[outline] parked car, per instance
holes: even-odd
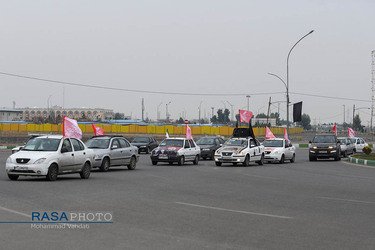
[[[362,151],[365,146],[369,146],[368,145],[364,139],[362,138],[356,137],[354,138],[350,138],[350,139],[354,144],[354,153],[361,153],[364,151]]]
[[[150,158],[153,165],[157,165],[159,161],[160,162],[167,162],[172,165],[175,161],[179,165],[184,165],[185,162],[191,162],[195,165],[197,165],[199,161],[200,153],[201,151],[199,146],[197,146],[194,140],[189,140],[185,138],[167,138],[161,142],[159,146],[152,151]]]
[[[46,177],[47,180],[54,181],[56,180],[58,175],[67,174],[79,173],[82,179],[88,179],[90,175],[94,154],[93,150],[87,148],[81,140],[72,138],[67,138],[60,135],[51,135],[49,136],[40,136],[28,141],[24,147],[19,151],[9,156],[6,162],[6,171],[10,180],[17,180],[21,176],[31,176]]]
[[[337,161],[340,160],[341,154],[340,146],[340,142],[334,134],[317,134],[317,136],[316,134],[311,142],[310,140],[309,155],[309,160],[311,161],[315,161],[319,158],[326,158],[324,159],[333,158]]]
[[[354,153],[354,148],[355,148],[354,144],[350,139],[350,138],[345,137],[341,137],[337,139],[340,140],[340,148],[342,157],[346,158],[349,154],[350,155]]]
[[[95,136],[91,138],[85,143],[87,147],[94,150],[95,156],[93,164],[93,168],[99,168],[103,172],[108,171],[109,168],[115,166],[126,166],[130,170],[134,170],[139,159],[138,150],[137,146],[133,146],[122,136],[111,136],[103,135],[101,136]]]
[[[140,137],[135,137],[131,142],[132,145],[138,147],[138,151],[139,153],[144,152],[147,154],[152,151],[152,150],[158,146],[158,142],[153,137],[149,136],[138,136]]]
[[[245,166],[247,166],[252,162],[258,163],[259,165],[263,165],[264,161],[265,152],[264,151],[264,146],[260,144],[258,140],[250,137],[245,138],[239,137],[235,137],[230,139],[221,147],[215,152],[215,162],[216,166],[220,166],[224,163],[230,163],[234,165],[241,163]]]
[[[295,148],[290,141],[280,138],[276,138],[274,139],[268,139],[264,140],[262,144],[265,148],[265,161],[270,162],[277,162],[281,164],[285,162],[285,160],[289,160],[291,163],[295,162],[295,158],[296,152]]]
[[[221,137],[201,137],[196,143],[201,149],[201,153],[200,155],[204,160],[208,158],[209,158],[212,160],[214,160],[215,151],[222,146],[225,142]]]

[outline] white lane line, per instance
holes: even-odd
[[[329,197],[318,197],[316,198],[322,199],[333,200],[338,201],[351,202],[360,203],[371,204],[375,204],[375,202],[369,201],[356,200],[346,199],[337,198]]]
[[[278,178],[263,176],[256,175],[244,174],[240,174],[243,175],[252,177],[263,178],[267,179],[280,180]]]
[[[3,207],[0,206],[0,210],[1,210],[9,212],[20,215],[30,218],[31,218],[31,215],[30,215],[20,212],[10,209]]]
[[[258,213],[246,211],[236,210],[227,209],[223,208],[208,206],[201,205],[188,203],[180,202],[174,202],[177,204],[189,206],[215,210],[230,212],[245,214],[255,215],[262,216],[277,218],[284,219],[293,219],[293,217],[282,216],[269,214]]]

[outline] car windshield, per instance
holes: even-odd
[[[313,140],[313,143],[335,143],[335,137],[331,135],[321,135],[319,136],[315,136]]]
[[[356,139],[354,138],[350,138],[350,141],[355,144],[356,143]]]
[[[29,140],[23,148],[22,150],[25,151],[57,151],[58,147],[59,147],[60,139],[52,138],[36,138]]]
[[[104,149],[108,148],[110,141],[110,139],[103,139],[94,138],[90,139],[85,143],[88,148],[93,149]]]
[[[267,147],[283,147],[283,141],[281,140],[265,140],[263,143],[264,146]]]
[[[166,139],[158,146],[165,147],[183,147],[183,140],[170,139]]]
[[[213,145],[215,144],[215,140],[212,138],[200,138],[196,143],[196,144],[201,145]]]
[[[133,139],[132,143],[148,143],[150,141],[148,137],[137,137]]]
[[[228,140],[225,144],[227,146],[242,146],[246,147],[248,144],[248,140],[246,139],[232,139]]]
[[[340,144],[342,145],[346,145],[348,141],[349,142],[349,139],[347,142],[347,139],[345,138],[338,138],[339,141],[340,139]]]

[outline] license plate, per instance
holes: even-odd
[[[319,153],[329,153],[326,151],[319,151]]]
[[[15,170],[28,170],[28,167],[15,166],[14,169]]]
[[[168,156],[166,155],[159,155],[159,159],[168,159]]]

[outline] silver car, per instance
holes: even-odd
[[[355,151],[355,147],[354,143],[349,139],[351,138],[341,137],[337,139],[340,141],[340,147],[342,156],[345,158],[349,155],[353,154]]]
[[[94,159],[93,168],[99,168],[102,172],[108,171],[109,168],[113,166],[127,166],[129,170],[134,170],[139,159],[138,148],[130,144],[124,137],[120,136],[105,136],[95,136],[91,138],[85,143],[89,149],[94,150],[95,155]]]

